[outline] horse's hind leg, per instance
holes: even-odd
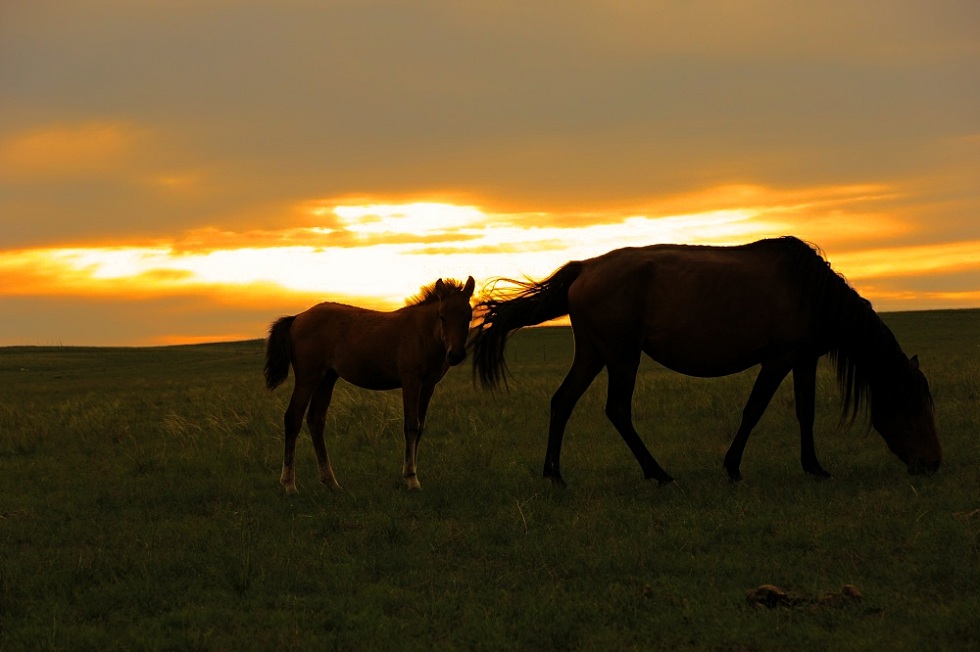
[[[332,392],[339,376],[332,372],[323,378],[314,391],[307,415],[307,419],[318,464],[320,482],[329,487],[336,489],[339,485],[334,474],[324,440],[324,433],[327,411],[331,402]]]
[[[575,405],[594,380],[604,365],[598,353],[591,344],[576,338],[574,356],[571,368],[551,399],[548,443],[544,464],[543,476],[551,479],[553,484],[564,487],[565,483],[560,473],[560,457],[564,432]]]
[[[640,465],[646,478],[655,479],[662,485],[673,481],[672,477],[658,464],[640,438],[632,422],[632,401],[640,354],[638,350],[634,359],[620,361],[608,364],[608,390],[606,408],[606,415],[616,428]]]
[[[821,465],[816,457],[813,433],[815,413],[816,372],[818,357],[809,357],[795,364],[793,371],[796,412],[801,432],[801,461],[803,468],[806,472],[819,478],[827,478],[831,476]]]
[[[309,403],[314,386],[313,382],[303,380],[297,377],[290,401],[284,416],[284,423],[285,435],[283,465],[280,480],[281,484],[289,494],[297,493],[295,481],[295,467],[294,460],[296,439],[302,427],[304,414]]]

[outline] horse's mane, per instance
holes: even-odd
[[[442,279],[443,286],[442,293],[437,288],[438,281],[435,281],[421,288],[418,294],[411,297],[406,300],[406,305],[410,306],[423,305],[436,302],[464,290],[464,283],[455,279],[447,278]]]
[[[870,302],[859,295],[838,272],[832,269],[819,247],[790,236],[750,244],[748,248],[766,249],[780,253],[789,276],[801,287],[803,297],[808,297],[820,339],[819,345],[827,350],[829,358],[834,366],[843,401],[841,423],[854,420],[862,409],[871,407],[872,398],[871,383],[881,380],[887,381],[895,378],[904,370],[897,365],[908,361],[893,334],[874,310]]]

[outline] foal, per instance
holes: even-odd
[[[417,451],[429,402],[436,386],[450,368],[464,361],[472,311],[470,302],[475,282],[470,276],[465,284],[441,279],[423,288],[419,297],[403,308],[390,312],[383,312],[331,302],[318,304],[297,315],[281,318],[271,325],[267,344],[265,374],[267,388],[274,389],[285,380],[292,364],[295,384],[284,418],[285,446],[280,482],[288,493],[296,493],[294,458],[295,444],[305,413],[318,463],[320,481],[334,488],[338,486],[323,439],[326,416],[335,384],[339,378],[364,389],[377,390],[402,389],[405,444],[403,475],[409,490],[421,489],[417,476]]]

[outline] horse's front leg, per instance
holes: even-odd
[[[804,359],[796,364],[793,369],[794,390],[795,394],[796,411],[801,433],[801,461],[803,468],[806,472],[819,478],[828,478],[832,476],[820,465],[816,455],[813,434],[813,429],[815,417],[815,402],[817,357]]]
[[[416,434],[415,447],[413,453],[413,467],[417,469],[417,457],[421,439],[424,431],[427,411],[429,404],[434,392],[435,385],[424,385],[421,390],[419,395],[418,430]]]
[[[406,384],[403,388],[405,454],[403,468],[403,476],[409,491],[416,491],[422,489],[417,476],[417,451],[422,432],[424,409],[421,408],[422,398],[425,394],[423,388],[413,384]],[[427,408],[428,399],[427,397],[425,403]],[[432,396],[430,390],[427,396]]]
[[[740,481],[742,477],[740,471],[740,464],[749,435],[758,422],[779,386],[790,370],[790,365],[779,363],[763,363],[742,414],[742,419],[735,436],[724,458],[724,465],[732,481]]]

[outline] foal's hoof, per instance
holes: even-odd
[[[657,479],[658,485],[662,487],[666,485],[674,483],[674,478],[668,475]]]
[[[733,469],[726,466],[726,469],[728,473],[730,482],[735,483],[742,481],[742,476],[738,468]]]
[[[342,489],[332,472],[321,474],[319,479],[320,483],[330,490],[336,491]]]

